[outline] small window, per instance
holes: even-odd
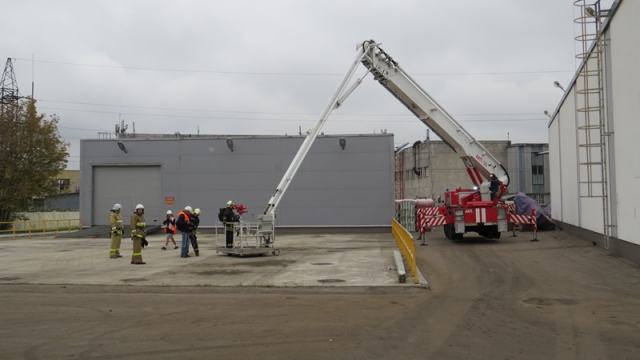
[[[532,165],[532,184],[535,185],[544,185],[544,169],[543,165]]]
[[[70,179],[58,179],[59,191],[69,190],[70,186]]]

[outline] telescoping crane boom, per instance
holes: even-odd
[[[466,167],[475,189],[456,189],[445,193],[445,206],[439,208],[447,238],[460,239],[465,232],[474,231],[485,237],[499,238],[501,232],[507,231],[508,218],[506,205],[498,201],[509,183],[509,175],[497,159],[480,143],[472,136],[423,89],[404,71],[400,65],[373,40],[368,40],[357,45],[358,54],[356,58],[323,112],[320,118],[304,141],[277,188],[274,192],[264,212],[260,217],[262,231],[268,232],[273,230],[277,206],[331,111],[339,107],[369,73],[423,123],[433,131],[455,152],[459,155]],[[347,85],[355,73],[358,63],[363,64],[367,70],[363,77],[358,79],[347,89]],[[500,189],[492,196],[489,179],[493,173],[500,182]]]

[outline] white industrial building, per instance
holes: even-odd
[[[640,69],[637,64],[640,54],[638,36],[640,28],[637,18],[640,13],[640,1],[615,0],[610,9],[600,9],[598,1],[594,3],[575,2],[580,14],[575,19],[581,29],[576,38],[581,41],[578,57],[582,62],[570,84],[566,84],[564,95],[549,123],[549,147],[550,155],[552,217],[562,229],[605,248],[612,253],[640,264],[640,154],[636,147],[640,138]]]

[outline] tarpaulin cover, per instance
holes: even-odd
[[[525,194],[520,192],[514,197],[514,201],[516,208],[516,214],[523,215],[531,215],[532,209],[536,208],[537,224],[538,230],[551,230],[555,229],[555,225],[551,219],[551,218],[547,216],[541,206],[533,199],[529,197]]]

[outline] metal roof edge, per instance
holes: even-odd
[[[579,74],[589,57],[583,59],[566,89],[567,89],[563,95],[556,108],[552,114],[551,118],[548,123],[548,129],[552,124],[560,108],[566,99],[571,89],[572,89],[576,82]],[[605,33],[608,28],[611,21],[620,4],[624,0],[614,0],[614,1],[608,11],[604,22],[601,28],[600,34],[598,34],[598,39]],[[589,54],[591,54],[596,45],[596,40],[590,46],[589,50]]]

